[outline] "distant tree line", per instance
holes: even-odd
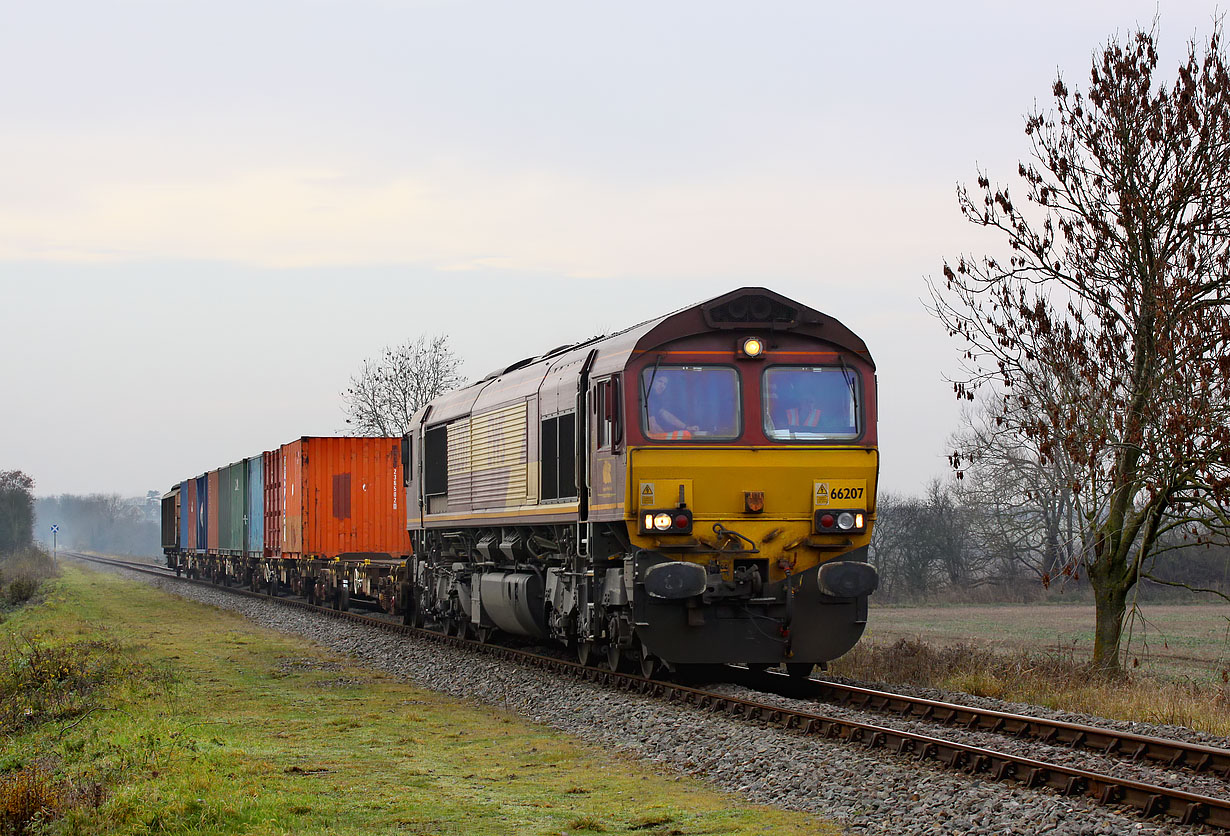
[[[75,549],[130,556],[150,556],[161,554],[160,503],[157,491],[151,491],[143,498],[125,498],[117,494],[63,495],[37,498],[34,503],[38,539],[51,546],[50,526],[59,525],[58,544],[61,549]]]
[[[888,603],[936,601],[969,602],[1028,602],[1053,597],[1091,599],[1092,592],[1079,560],[1072,497],[1029,488],[1019,472],[1013,473],[1015,491],[991,473],[968,470],[963,479],[933,480],[921,495],[881,494],[877,502],[877,517],[870,548],[870,560],[881,574],[877,600]],[[1230,595],[1230,546],[1212,541],[1189,530],[1171,532],[1148,562],[1136,593],[1138,600],[1190,600],[1193,591],[1210,600],[1216,595]],[[1010,476],[1006,468],[997,475]]]
[[[29,546],[32,541],[34,512],[33,479],[19,470],[0,471],[0,555],[9,554]]]

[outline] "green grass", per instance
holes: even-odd
[[[39,832],[74,834],[303,833],[501,834],[595,833],[756,834],[837,832],[836,828],[807,816],[749,804],[690,779],[669,775],[491,708],[470,705],[413,687],[329,653],[251,625],[236,615],[183,600],[107,575],[67,567],[40,604],[14,614],[0,629],[0,645],[11,648],[5,661],[20,666],[18,647],[45,647],[49,658],[74,659],[73,670],[108,672],[100,678],[44,682],[36,713],[14,719],[0,743],[0,816],[37,783],[54,814]]]

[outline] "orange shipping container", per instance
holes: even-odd
[[[282,446],[284,514],[284,536],[281,550],[284,557],[405,557],[411,553],[405,506],[400,438],[306,437]]]

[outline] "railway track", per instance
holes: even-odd
[[[965,705],[816,679],[800,682],[778,673],[767,671],[759,674],[746,673],[747,685],[791,697],[809,699],[968,729],[1013,737],[1035,739],[1043,743],[1083,749],[1132,761],[1151,761],[1170,769],[1184,768],[1197,773],[1208,773],[1230,782],[1230,750],[1170,739]]]
[[[647,679],[635,675],[595,668],[537,653],[454,637],[376,617],[315,606],[292,598],[272,598],[280,603],[372,626],[389,632],[414,635],[449,646],[478,650],[500,658],[625,691],[639,693],[768,726],[876,748],[1030,788],[1047,787],[1069,796],[1083,796],[1101,803],[1131,808],[1146,816],[1168,816],[1188,825],[1206,825],[1230,831],[1230,801],[899,729],[715,693],[681,683]],[[1085,749],[1135,760],[1150,760],[1169,768],[1211,773],[1230,781],[1230,750],[1126,732],[913,697],[820,680],[797,681],[780,674],[746,672],[748,685],[788,696],[821,700],[948,725]],[[157,566],[66,552],[72,557],[173,579],[175,574]],[[268,594],[180,578],[184,581],[270,601]]]

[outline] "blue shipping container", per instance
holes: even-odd
[[[189,486],[190,480],[186,480],[180,484],[181,507],[180,512],[180,538],[179,547],[181,551],[186,551],[195,532],[195,496],[190,497]]]
[[[207,552],[208,519],[208,474],[196,478],[197,513],[196,526],[197,537],[195,553],[202,554]]]
[[[252,556],[262,556],[264,548],[264,499],[263,462],[262,455],[248,458],[245,463],[248,487],[248,506],[246,512],[246,536],[245,551]]]

